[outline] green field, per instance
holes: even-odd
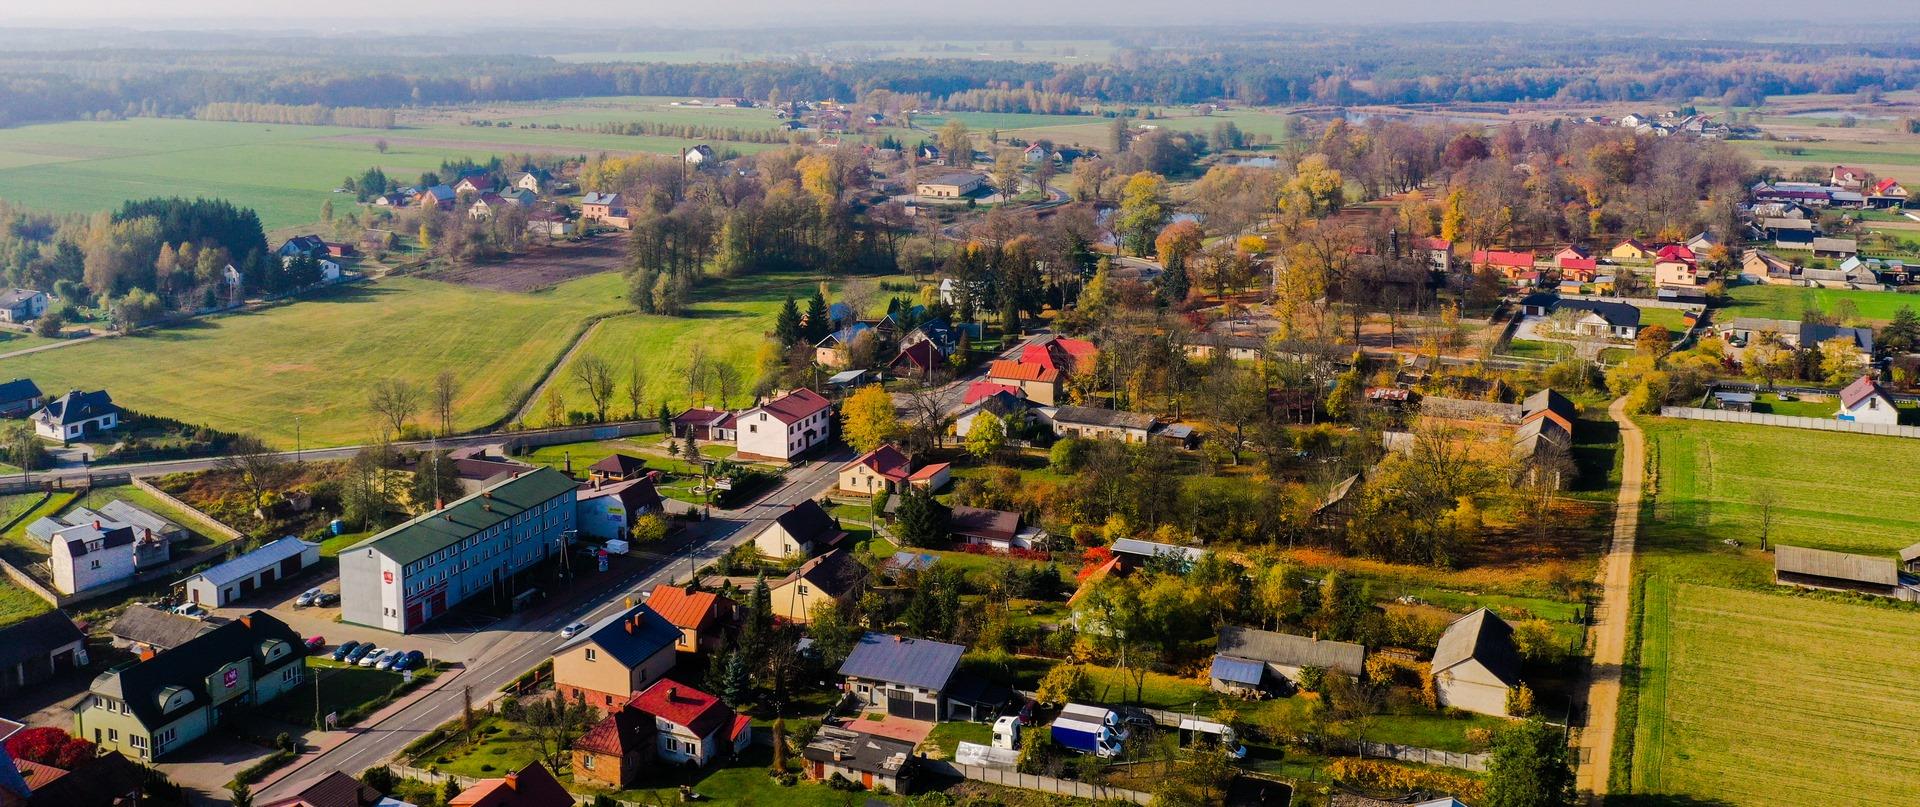
[[[1841,803],[1869,770],[1876,789],[1868,803],[1913,803],[1920,790],[1920,761],[1900,715],[1912,714],[1919,699],[1906,684],[1920,668],[1920,654],[1907,639],[1920,624],[1920,614],[1821,597],[1795,596],[1771,584],[1772,555],[1759,546],[1760,490],[1775,492],[1771,542],[1887,556],[1913,541],[1918,495],[1906,495],[1903,482],[1920,468],[1920,441],[1749,425],[1643,419],[1652,469],[1636,564],[1643,573],[1637,664],[1630,666],[1620,742],[1631,749],[1631,791],[1653,797],[1700,798],[1733,805]]]
[[[205,318],[183,326],[0,361],[0,373],[33,378],[45,389],[106,388],[122,406],[221,428],[256,432],[280,447],[293,447],[297,434],[305,446],[357,444],[371,437],[374,428],[364,399],[372,383],[394,376],[425,384],[442,369],[453,370],[461,380],[456,427],[471,430],[506,417],[594,315],[624,310],[621,277],[604,273],[528,294],[492,291],[428,280],[396,278],[323,292],[304,300],[254,313]]]
[[[1904,138],[1901,142],[1882,144],[1850,143],[1796,143],[1788,144],[1766,141],[1733,141],[1734,146],[1749,153],[1757,163],[1781,165],[1811,165],[1832,166],[1838,164],[1861,166],[1920,166],[1920,142]],[[1781,154],[1774,149],[1781,146],[1804,149],[1804,154]]]
[[[344,212],[352,198],[330,193],[344,178],[377,166],[396,180],[409,180],[447,160],[536,151],[581,154],[636,151],[673,153],[693,142],[669,138],[619,136],[563,131],[445,125],[383,130],[140,118],[109,122],[68,122],[0,130],[0,199],[58,212],[90,212],[109,209],[128,199],[167,196],[222,198],[256,210],[269,230],[317,223],[323,203],[331,199]],[[768,148],[751,144],[732,144],[743,153]],[[374,149],[376,140],[387,140],[390,149],[383,154]]]
[[[0,627],[4,627],[39,614],[51,609],[51,604],[7,579],[0,578]]]
[[[1911,716],[1920,713],[1920,694],[1909,683],[1920,677],[1920,646],[1910,640],[1920,629],[1920,613],[1683,583],[1649,587],[1643,660],[1662,662],[1641,691],[1642,714],[1635,743],[1635,792],[1698,798],[1731,805],[1920,804],[1920,755],[1913,742]]]
[[[619,385],[614,409],[624,414],[628,406],[625,397],[627,367],[638,361],[646,378],[646,398],[642,411],[655,414],[663,401],[676,411],[692,401],[685,374],[695,348],[704,349],[707,358],[734,366],[741,383],[728,404],[736,408],[751,404],[751,387],[760,374],[755,361],[788,294],[803,302],[817,287],[817,278],[797,276],[713,280],[696,294],[701,300],[689,306],[689,315],[678,317],[630,314],[605,320],[586,340],[573,361],[590,355],[599,356],[614,368]],[[591,408],[584,386],[571,374],[571,364],[561,367],[556,383],[569,409],[586,410]],[[537,402],[534,420],[545,416]],[[720,403],[709,396],[705,402],[711,405]]]
[[[1641,326],[1659,325],[1667,329],[1676,337],[1684,333],[1687,328],[1682,310],[1649,306],[1641,309]]]
[[[1911,306],[1920,312],[1920,295],[1860,290],[1803,288],[1780,285],[1741,285],[1728,290],[1732,301],[1730,307],[1716,316],[1718,321],[1730,321],[1730,317],[1757,317],[1783,319],[1801,319],[1810,308],[1832,314],[1843,300],[1852,302],[1860,317],[1870,320],[1889,320],[1902,306]]]

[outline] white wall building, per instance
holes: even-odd
[[[831,434],[832,403],[812,390],[802,388],[745,411],[736,417],[736,449],[748,459],[789,460],[827,441]]]

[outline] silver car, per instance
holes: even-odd
[[[372,667],[376,665],[382,657],[386,656],[390,651],[385,648],[376,648],[363,656],[357,664],[361,667]]]
[[[380,670],[389,670],[405,656],[405,651],[396,649],[386,652],[375,665],[375,669]]]

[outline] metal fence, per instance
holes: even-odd
[[[1151,794],[1127,789],[1021,773],[1016,770],[994,767],[959,764],[943,760],[922,760],[922,769],[934,774],[960,778],[1008,787],[1052,793],[1084,799],[1112,801],[1128,801],[1143,805],[1151,802]]]
[[[1804,417],[1688,407],[1664,406],[1660,414],[1665,417],[1718,422],[1773,426],[1907,438],[1920,438],[1920,427],[1885,424],[1874,424],[1825,418]]]
[[[1444,766],[1479,772],[1486,772],[1489,755],[1442,751],[1420,747],[1368,742],[1362,744],[1363,755],[1388,758],[1400,761]]]

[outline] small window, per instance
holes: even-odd
[[[582,754],[582,763],[583,767],[590,770],[594,768],[594,755],[590,754]]]
[[[590,647],[585,649],[585,657],[587,661],[597,661],[597,652],[595,648]]]
[[[118,742],[118,734],[117,729],[109,728],[108,731],[108,742]]]

